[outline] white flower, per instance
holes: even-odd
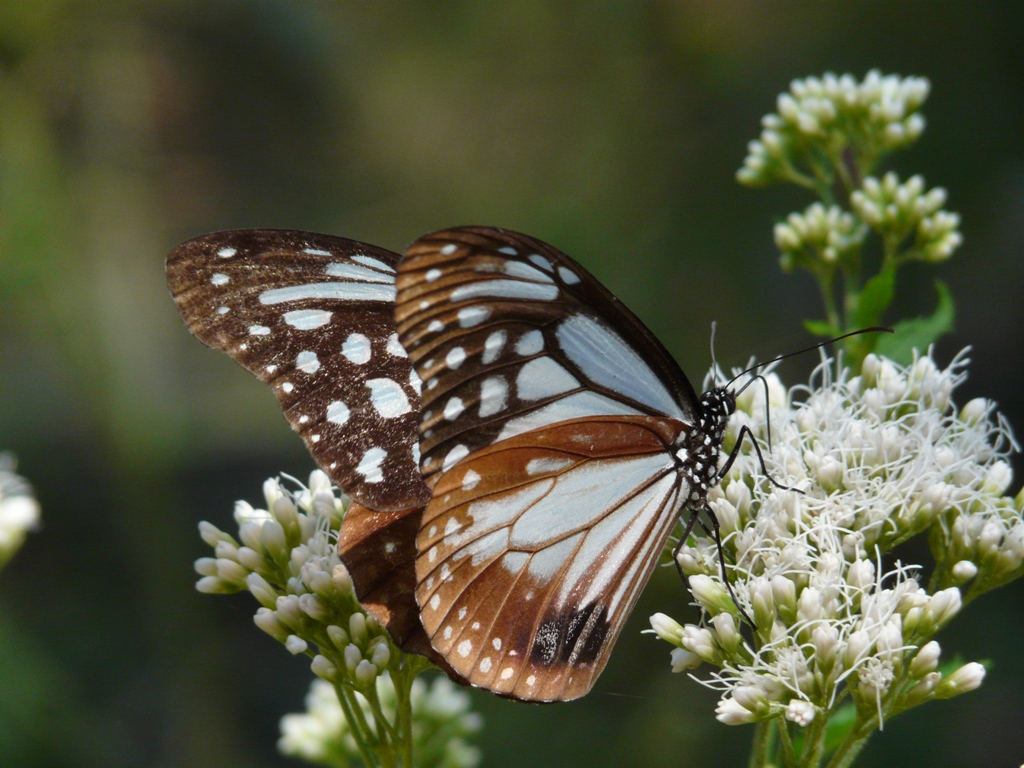
[[[469,711],[469,696],[457,690],[447,678],[437,678],[429,687],[420,679],[414,681],[411,692],[413,712],[414,754],[419,754],[421,748],[440,738],[444,739],[442,748],[432,745],[431,752],[440,752],[430,764],[456,768],[472,768],[480,763],[481,756],[479,750],[467,744],[464,738],[479,730],[482,724],[480,717]],[[313,680],[306,698],[306,713],[285,715],[281,721],[281,736],[277,747],[283,754],[321,764],[346,765],[360,762],[360,752],[332,685],[323,679]],[[395,691],[390,677],[386,674],[377,678],[377,696],[385,713],[391,718],[396,705]],[[358,696],[363,716],[372,726],[375,717],[366,699]]]
[[[772,452],[761,442],[768,474],[801,493],[773,488],[748,443],[721,484],[708,495],[711,509],[729,515],[729,534],[722,534],[733,588],[742,609],[756,622],[752,645],[739,636],[723,582],[713,539],[696,534],[681,547],[678,560],[705,615],[703,625],[679,625],[667,616],[657,614],[657,632],[689,655],[673,662],[673,669],[694,665],[698,659],[717,668],[704,683],[723,692],[717,715],[722,722],[739,723],[781,715],[802,725],[833,706],[847,691],[858,706],[883,713],[887,702],[907,691],[903,704],[962,692],[980,684],[983,669],[969,665],[940,683],[935,677],[940,648],[930,637],[957,614],[964,600],[958,585],[970,578],[970,590],[990,588],[1020,572],[1024,555],[1024,493],[1014,500],[1003,495],[1010,482],[1007,456],[1015,444],[1007,426],[988,404],[957,410],[951,396],[964,377],[962,356],[942,370],[927,356],[906,367],[869,355],[859,377],[823,362],[808,385],[771,398]],[[933,579],[938,586],[931,595],[916,580],[918,567],[888,560],[885,553],[908,538],[927,531],[938,556]],[[752,386],[737,401],[738,411],[727,432],[727,450],[744,423],[762,439],[768,435],[762,386]],[[767,375],[769,392],[785,392],[775,373]]]
[[[753,186],[790,178],[792,173],[791,161],[798,151],[812,144],[831,155],[838,155],[844,147],[854,144],[862,151],[874,155],[912,144],[923,132],[925,121],[918,111],[929,93],[929,83],[924,78],[885,76],[873,70],[859,83],[849,73],[839,76],[829,73],[820,78],[810,77],[793,81],[788,91],[777,98],[777,113],[768,114],[762,120],[763,130],[758,140],[749,143],[744,165],[736,174],[739,182]]]
[[[14,472],[15,464],[13,457],[9,454],[0,454],[0,567],[21,547],[28,532],[38,526],[40,518],[40,508],[27,482]]]

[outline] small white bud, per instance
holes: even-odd
[[[196,573],[202,576],[217,576],[217,562],[216,558],[205,557],[197,559],[194,563],[194,569]]]
[[[353,643],[361,647],[365,647],[368,637],[366,625],[366,617],[363,613],[357,612],[352,614],[349,620],[349,630]]]
[[[727,591],[719,585],[717,581],[706,575],[699,574],[690,577],[689,584],[691,592],[700,605],[713,616],[719,613],[735,611],[735,606]]]
[[[653,631],[659,638],[680,647],[683,631],[683,627],[673,619],[665,614],[661,613],[656,613],[650,617],[650,623]]]
[[[731,698],[721,699],[716,707],[716,719],[725,724],[730,725],[736,725],[756,722],[758,717]]]
[[[313,659],[310,666],[314,674],[323,679],[332,682],[335,678],[337,674],[337,668],[323,655],[317,654]]]
[[[374,682],[378,673],[378,669],[374,664],[367,660],[363,659],[357,665],[354,672],[354,676],[356,684],[362,686],[368,686]]]
[[[815,706],[809,702],[797,699],[793,699],[788,705],[785,712],[785,718],[801,727],[806,727],[813,721],[817,710]]]
[[[362,659],[362,654],[360,649],[354,644],[349,644],[344,650],[343,654],[346,666],[350,673],[354,673],[356,667]]]
[[[743,640],[742,636],[737,629],[736,622],[732,614],[723,612],[716,615],[711,620],[719,639],[720,644],[725,652],[730,655],[736,652]]]
[[[247,587],[261,605],[268,609],[273,610],[276,608],[277,600],[279,596],[276,590],[258,573],[250,573],[246,579],[246,583]]]
[[[350,642],[348,634],[342,627],[335,625],[329,625],[326,629],[329,638],[334,646],[340,650],[343,650]]]
[[[936,669],[939,661],[941,650],[939,644],[933,640],[924,645],[916,654],[911,662],[909,669],[912,678],[922,678]]]
[[[962,584],[976,576],[978,572],[978,566],[974,563],[968,560],[960,560],[952,567],[952,573],[957,582]]]
[[[949,676],[941,680],[936,689],[936,697],[944,699],[977,689],[982,683],[986,674],[985,668],[977,662],[970,662],[961,667]]]
[[[703,663],[701,658],[696,654],[682,648],[674,648],[670,655],[671,665],[671,669],[674,674],[688,669],[696,668]]]
[[[285,642],[290,633],[288,629],[279,619],[275,611],[269,609],[261,606],[257,611],[254,617],[254,623],[262,630],[280,642]]]
[[[372,663],[379,669],[383,669],[387,667],[390,659],[390,650],[386,642],[379,642],[375,648],[371,657]]]
[[[303,639],[295,635],[290,635],[286,638],[285,645],[288,651],[294,655],[302,653],[306,651],[308,647],[308,643]]]
[[[309,617],[317,621],[326,621],[330,616],[330,612],[328,608],[319,597],[311,593],[307,593],[299,596],[299,606]]]
[[[950,621],[959,611],[962,605],[960,591],[955,587],[950,587],[939,592],[932,596],[925,610],[922,622],[935,628],[926,633],[930,634]]]

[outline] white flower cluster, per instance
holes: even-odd
[[[376,618],[364,610],[357,601],[350,576],[337,555],[337,535],[351,499],[334,489],[326,473],[316,470],[310,476],[308,489],[293,479],[296,490],[287,490],[276,478],[264,482],[265,509],[258,509],[243,501],[237,503],[233,515],[239,527],[237,539],[206,522],[200,524],[201,537],[215,550],[215,557],[196,560],[195,569],[201,576],[196,585],[200,592],[222,594],[248,590],[261,603],[254,620],[257,626],[279,641],[292,653],[312,657],[311,669],[325,684],[312,687],[307,703],[310,713],[285,717],[281,750],[327,765],[349,766],[355,756],[366,762],[368,752],[411,749],[418,766],[468,767],[479,763],[479,751],[463,742],[463,737],[479,728],[479,716],[467,714],[468,696],[455,692],[449,680],[438,680],[429,691],[415,676],[431,666],[425,658],[400,652]]]
[[[239,526],[238,540],[209,523],[200,523],[201,537],[214,548],[216,557],[196,560],[195,569],[201,576],[196,589],[209,593],[229,593],[248,589],[262,605],[253,620],[260,628],[279,641],[293,654],[306,653],[313,656],[311,667],[316,675],[332,682],[344,682],[362,690],[372,686],[395,652],[386,632],[375,618],[361,609],[354,594],[351,578],[336,553],[336,536],[350,499],[335,493],[326,474],[318,470],[311,473],[309,489],[301,486],[296,494],[286,490],[276,478],[263,483],[267,509],[255,509],[245,501],[237,502],[234,517]]]
[[[853,192],[850,199],[852,207],[864,222],[881,234],[892,237],[899,243],[913,233],[915,238],[912,254],[924,260],[934,262],[946,260],[963,241],[958,230],[960,219],[958,214],[940,210],[946,201],[946,191],[939,186],[926,192],[924,180],[920,175],[913,176],[901,185],[895,173],[889,172],[880,181],[872,177],[865,178],[861,189]]]
[[[777,101],[777,113],[768,114],[762,120],[763,130],[758,140],[750,142],[744,164],[737,174],[739,182],[753,186],[793,179],[795,157],[809,146],[818,146],[831,157],[838,157],[844,147],[853,145],[865,156],[876,158],[885,152],[911,145],[924,131],[924,118],[917,111],[927,97],[930,85],[926,79],[914,77],[883,76],[873,69],[859,84],[849,73],[839,76],[829,73],[821,78],[811,77],[792,81],[788,93],[781,94]]]
[[[826,207],[820,203],[813,203],[802,213],[791,213],[784,222],[774,226],[774,239],[782,255],[780,262],[784,271],[791,271],[796,265],[812,269],[820,262],[832,266],[848,255],[858,251],[867,233],[866,229],[849,213],[836,206]]]
[[[466,693],[458,690],[447,678],[438,678],[429,686],[419,677],[413,682],[411,691],[412,707],[417,716],[414,729],[415,751],[419,765],[432,765],[441,768],[472,768],[481,762],[480,750],[465,741],[465,737],[480,730],[482,723],[480,716],[469,711],[471,701]],[[324,765],[348,767],[361,757],[358,745],[332,686],[324,680],[314,680],[306,696],[306,713],[285,715],[281,722],[281,737],[277,745],[282,754]],[[388,674],[381,677],[378,693],[383,710],[392,719],[397,704],[395,688]],[[362,716],[374,727],[373,713],[366,701],[361,700]]]
[[[801,492],[771,488],[750,445],[708,500],[720,523],[734,593],[755,626],[753,645],[740,634],[737,611],[722,582],[716,547],[711,538],[696,536],[680,549],[678,561],[707,622],[683,627],[662,613],[651,618],[654,632],[677,647],[671,657],[675,672],[707,663],[720,668],[706,683],[723,691],[717,718],[730,724],[782,716],[802,726],[824,716],[849,694],[862,722],[881,720],[930,699],[948,697],[979,686],[985,671],[971,663],[944,677],[938,670],[939,646],[932,638],[970,598],[1024,574],[1024,492],[1013,499],[1004,495],[1012,477],[1006,459],[1014,444],[1008,428],[989,402],[976,399],[957,411],[951,393],[965,377],[962,357],[943,370],[923,356],[906,368],[869,354],[858,377],[841,368],[833,380],[828,362],[818,368],[810,386],[787,391],[774,373],[767,376],[767,388],[753,384],[739,398],[726,443],[733,442],[744,424],[765,439],[766,388],[771,417],[773,450],[764,454],[771,476]],[[916,581],[917,568],[896,562],[886,567],[884,554],[910,537],[927,531],[936,564],[927,590]]]
[[[0,566],[6,563],[22,545],[28,532],[38,525],[40,517],[40,508],[29,485],[23,478],[16,474],[14,458],[9,454],[0,454]]]

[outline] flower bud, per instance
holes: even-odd
[[[327,621],[330,617],[330,610],[320,598],[310,592],[299,596],[299,606],[309,617],[317,621]]]
[[[937,698],[945,699],[974,690],[981,685],[986,674],[985,668],[977,662],[970,662],[961,667],[950,675],[939,682],[935,694]]]
[[[349,623],[349,629],[350,635],[354,644],[361,647],[365,647],[368,639],[368,635],[366,625],[366,615],[360,612],[355,612],[350,616]]]
[[[910,664],[909,673],[912,678],[922,678],[926,675],[934,672],[937,667],[940,656],[941,650],[939,645],[936,641],[932,640],[919,649]]]
[[[249,574],[246,578],[246,583],[247,587],[261,605],[268,609],[272,610],[276,608],[277,600],[279,596],[275,589],[259,574],[254,572]]]
[[[354,672],[354,676],[356,685],[365,687],[373,684],[378,673],[378,669],[374,664],[367,660],[363,659],[357,665]]]
[[[812,638],[815,648],[815,655],[814,660],[819,671],[828,676],[835,663],[839,640],[839,632],[836,627],[826,624],[820,624],[812,631]]]
[[[728,656],[734,654],[741,644],[743,639],[737,628],[735,619],[733,618],[732,614],[723,612],[716,615],[711,620],[717,634],[721,646]]]
[[[770,583],[765,577],[757,577],[750,583],[750,599],[753,612],[753,618],[758,629],[765,629],[771,627],[774,621],[774,602],[772,588]]]
[[[216,558],[205,557],[197,559],[194,563],[194,569],[196,573],[202,576],[217,576],[217,562]]]
[[[904,694],[903,699],[903,708],[909,708],[923,703],[931,698],[937,685],[941,679],[941,674],[933,671],[923,676],[919,682]]]
[[[689,581],[690,591],[701,606],[713,616],[723,612],[734,612],[736,607],[726,590],[709,576],[699,574],[690,577]]]
[[[687,669],[692,669],[698,667],[702,662],[701,658],[696,654],[682,648],[674,648],[670,655],[672,673],[677,673]]]
[[[343,651],[350,642],[348,634],[342,627],[335,625],[329,625],[326,629],[329,638],[334,646],[338,649]]]
[[[286,639],[285,646],[289,652],[295,655],[305,652],[308,647],[308,643],[303,639],[295,635],[289,635]]]
[[[354,644],[349,644],[344,650],[343,654],[346,666],[351,674],[355,672],[356,667],[362,659],[362,654],[360,649]]]
[[[379,669],[383,669],[386,668],[390,660],[390,650],[387,642],[379,642],[374,649],[371,658],[372,663]]]
[[[267,565],[266,561],[258,551],[248,546],[238,547],[236,555],[239,563],[250,571],[257,571],[266,569]]]
[[[281,643],[285,642],[290,633],[289,629],[280,621],[275,611],[265,607],[260,607],[257,611],[254,617],[254,623],[262,630]]]
[[[717,665],[721,665],[723,658],[722,654],[717,644],[714,636],[707,628],[699,628],[692,625],[685,625],[681,641],[683,648],[699,656],[703,661]]]
[[[344,595],[354,596],[353,582],[350,575],[343,565],[338,564],[334,568],[332,574],[332,579],[336,588]]]
[[[716,707],[716,719],[725,724],[730,725],[736,725],[756,722],[758,719],[754,713],[748,710],[732,698],[721,699]]]
[[[952,575],[957,580],[958,584],[962,584],[975,577],[978,572],[978,568],[976,564],[968,560],[961,560],[952,567]]]
[[[683,627],[673,619],[665,614],[661,613],[656,613],[650,617],[650,621],[652,629],[659,638],[679,647],[681,643],[683,631]]]
[[[796,617],[796,586],[794,582],[783,576],[774,576],[771,580],[771,586],[776,609],[780,617],[787,623],[792,623]]]
[[[260,547],[265,555],[276,562],[287,562],[291,556],[291,551],[287,544],[284,529],[276,520],[270,520],[263,525],[260,530]]]
[[[337,674],[337,668],[323,655],[317,654],[313,659],[310,666],[314,674],[323,679],[329,682],[333,682]]]
[[[813,721],[817,711],[817,708],[809,702],[798,699],[793,699],[786,708],[785,715],[786,719],[795,723],[801,727],[805,727]]]
[[[926,607],[922,622],[921,633],[927,635],[932,634],[946,624],[958,613],[961,607],[961,598],[959,590],[955,587],[950,587],[934,594]]]

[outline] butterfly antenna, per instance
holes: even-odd
[[[769,360],[756,364],[734,376],[728,383],[727,387],[740,377],[766,365],[824,347],[829,344],[854,336],[869,333],[881,332],[890,333],[895,333],[894,328],[883,326],[872,326],[847,333],[815,344],[799,350],[783,354]],[[737,394],[748,386],[749,381]]]
[[[717,377],[718,368],[715,353],[715,340],[717,325],[717,321],[712,321],[711,326],[710,345],[710,349],[712,361],[712,369],[715,388],[718,386]]]

